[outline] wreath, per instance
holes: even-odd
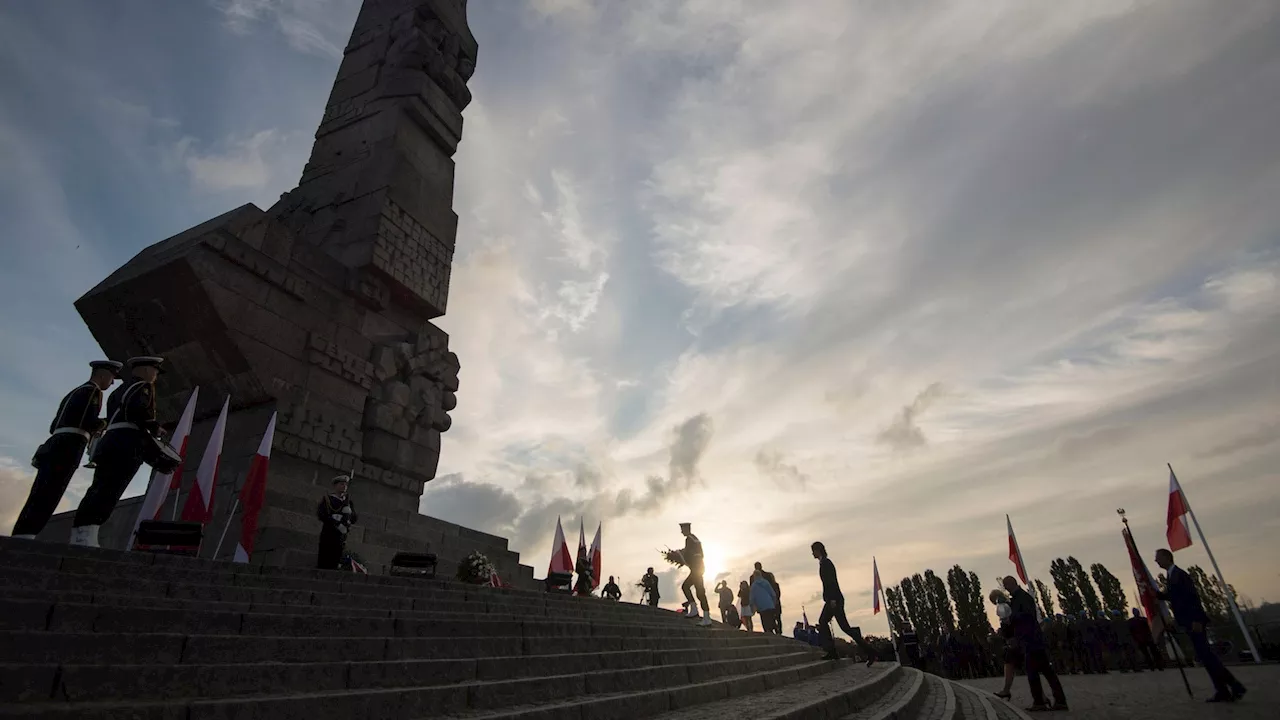
[[[457,566],[457,579],[463,582],[473,584],[486,584],[490,582],[495,569],[487,557],[479,551],[474,551]]]
[[[686,564],[684,560],[682,551],[668,548],[660,553],[666,562],[677,567],[682,567]]]

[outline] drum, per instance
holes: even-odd
[[[182,458],[180,454],[160,438],[147,434],[143,443],[143,460],[159,474],[171,474],[182,464]]]

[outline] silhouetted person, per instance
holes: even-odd
[[[130,358],[131,379],[111,393],[107,400],[107,424],[94,450],[92,459],[96,464],[92,483],[81,500],[73,519],[71,544],[98,547],[98,530],[109,519],[125,490],[143,464],[146,450],[145,445],[161,434],[157,417],[155,387],[164,359],[152,356]]]
[[[608,581],[602,589],[602,598],[616,601],[620,600],[622,592],[616,583],[614,576],[609,576]]]
[[[1132,610],[1133,616],[1128,620],[1130,632],[1138,651],[1145,659],[1149,669],[1162,671],[1164,667],[1163,656],[1156,644],[1150,628],[1149,620],[1142,616],[1138,607]]]
[[[92,438],[103,430],[106,424],[100,417],[103,394],[116,380],[123,366],[118,362],[101,360],[90,363],[91,373],[90,379],[74,389],[63,398],[49,427],[50,437],[39,447],[33,459],[37,472],[27,499],[12,530],[12,538],[33,539],[41,532],[56,509]]]
[[[657,607],[660,598],[659,587],[659,580],[655,573],[653,568],[649,567],[641,580],[643,588],[642,597],[642,601],[646,601],[652,607]]]
[[[352,503],[347,494],[350,478],[346,475],[338,475],[332,479],[333,490],[324,497],[317,506],[317,516],[322,524],[319,540],[317,563],[317,569],[339,569],[345,550],[345,541],[351,525],[355,524],[357,517]]]
[[[1024,652],[1024,666],[1034,704],[1027,710],[1038,711],[1047,709],[1066,710],[1068,706],[1062,686],[1049,658],[1044,637],[1037,616],[1037,611],[1033,598],[1011,575],[1003,579],[1003,586],[1009,595],[1012,612],[1010,619],[1014,635]],[[1043,674],[1053,692],[1054,702],[1051,708],[1046,705],[1043,689],[1040,678]]]
[[[729,612],[734,606],[734,593],[728,586],[727,581],[722,580],[715,586],[715,591],[718,597],[718,608],[721,614],[722,619],[722,623],[729,624]]]
[[[835,565],[828,557],[823,542],[814,542],[811,546],[813,557],[819,560],[819,572],[823,587],[824,606],[818,622],[818,629],[827,652],[824,659],[833,660],[839,658],[829,624],[834,619],[845,633],[851,637],[858,648],[867,658],[866,664],[869,668],[876,660],[875,653],[865,642],[858,627],[850,625],[844,612],[844,598],[839,586]]]
[[[1215,695],[1207,702],[1231,702],[1241,699],[1247,690],[1222,663],[1209,644],[1206,633],[1209,621],[1193,581],[1188,573],[1175,565],[1172,552],[1166,549],[1159,549],[1155,557],[1157,564],[1167,572],[1167,590],[1157,593],[1159,598],[1169,602],[1177,623],[1190,637],[1196,657],[1208,673],[1215,688]]]
[[[709,604],[706,594],[704,576],[705,569],[703,548],[701,542],[691,531],[691,523],[680,523],[680,529],[685,538],[685,545],[681,552],[681,558],[689,570],[689,574],[681,586],[687,601],[686,616],[693,618],[699,617],[697,607],[694,603],[694,591],[703,613],[700,625],[710,626],[712,621],[709,615]]]
[[[775,597],[777,606],[776,609],[780,619],[782,611],[781,604],[781,594],[780,587],[773,573],[764,570],[760,561],[753,564],[755,572],[758,573],[768,582],[772,589]],[[781,621],[776,624],[776,634],[781,636],[782,632]]]

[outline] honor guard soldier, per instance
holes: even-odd
[[[30,493],[12,530],[12,537],[34,539],[43,529],[54,512],[90,441],[102,431],[105,423],[100,418],[103,392],[117,380],[122,367],[120,362],[102,360],[89,363],[92,370],[90,380],[71,391],[61,402],[49,430],[51,436],[38,449],[31,464],[38,469]]]
[[[317,564],[318,569],[338,569],[344,554],[346,538],[350,528],[356,521],[357,517],[350,499],[347,494],[350,477],[344,474],[333,477],[333,491],[327,494],[320,502],[317,508],[317,516],[322,524],[319,541]]]
[[[129,381],[111,393],[107,401],[107,426],[91,458],[96,465],[92,483],[79,505],[74,518],[71,539],[71,544],[98,547],[98,534],[100,526],[107,521],[123,493],[150,453],[160,430],[156,415],[155,382],[161,371],[163,357],[134,357],[128,361],[132,376]]]

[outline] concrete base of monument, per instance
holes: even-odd
[[[478,531],[424,515],[416,515],[394,524],[396,532],[388,532],[383,518],[370,515],[370,522],[382,524],[382,530],[354,525],[346,547],[374,574],[384,574],[393,556],[400,552],[432,552],[439,557],[438,575],[452,578],[459,562],[475,551],[483,553],[495,567],[504,583],[523,589],[541,589],[541,584],[534,581],[533,568],[519,563],[519,554],[509,550],[505,538]],[[320,527],[313,513],[315,508],[303,498],[293,498],[291,503],[283,507],[284,500],[277,498],[263,512],[251,564],[300,569],[314,568]],[[100,528],[100,543],[103,548],[122,550],[126,547],[142,502],[141,496],[121,501],[106,524]],[[234,553],[239,524],[237,516],[215,557],[214,551],[227,520],[225,512],[220,512],[216,520],[207,526],[200,558],[230,560]],[[69,540],[74,511],[54,515],[39,537],[44,542],[65,542]],[[161,520],[171,517],[171,504],[162,509]]]

